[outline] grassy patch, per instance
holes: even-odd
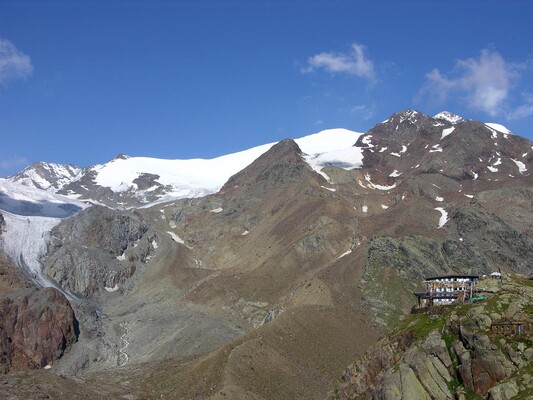
[[[525,313],[533,316],[533,305],[531,304],[527,304],[529,305],[525,305],[522,309],[523,312]]]
[[[436,330],[441,330],[445,325],[445,316],[437,316],[431,317],[426,314],[417,314],[410,316],[400,323],[397,327],[393,332],[393,334],[400,334],[408,331],[412,331],[417,339],[421,339],[427,337],[431,331]]]
[[[442,336],[443,339],[446,344],[446,346],[448,350],[448,352],[452,353],[451,349],[452,349],[454,343],[459,339],[457,335],[456,335],[452,332],[448,330],[446,330],[446,331]]]

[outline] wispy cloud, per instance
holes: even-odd
[[[12,157],[14,158],[0,160],[0,170],[9,170],[18,167],[24,166],[29,163],[28,162],[27,158],[23,157]]]
[[[435,97],[442,103],[452,94],[458,93],[464,97],[471,108],[485,112],[492,116],[502,114],[514,83],[519,77],[523,65],[507,62],[498,52],[484,49],[478,58],[470,58],[457,61],[453,69],[448,73],[444,74],[437,68],[426,74],[427,82],[422,92]]]
[[[365,56],[365,46],[354,42],[351,46],[349,53],[324,52],[314,55],[307,60],[307,65],[301,69],[301,73],[307,73],[321,69],[331,73],[344,73],[371,80],[375,78],[374,66],[373,62]]]
[[[533,95],[529,94],[524,96],[525,98],[525,103],[519,106],[515,109],[511,111],[506,113],[506,119],[513,120],[525,118],[533,116]]]
[[[19,50],[14,46],[12,42],[6,39],[0,39],[0,85],[5,87],[9,81],[25,78],[31,74],[33,70],[30,57]]]
[[[370,105],[362,104],[360,105],[356,105],[351,108],[351,113],[359,115],[365,120],[370,120],[375,114],[376,107],[375,104]]]

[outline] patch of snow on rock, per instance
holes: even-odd
[[[115,286],[111,288],[109,287],[104,287],[104,289],[108,292],[114,292],[118,290],[118,284],[115,285]]]
[[[435,201],[439,202],[443,202],[444,200],[444,198],[442,197],[437,196],[435,199]]]
[[[519,171],[520,174],[524,174],[527,170],[526,165],[522,162],[517,160],[511,159],[516,165],[518,167]]]
[[[171,236],[171,237],[174,241],[180,244],[184,244],[185,246],[185,243],[178,235],[173,232],[169,231],[166,232]]]
[[[438,226],[439,230],[441,228],[447,223],[448,219],[448,214],[445,210],[445,209],[441,207],[434,208],[441,213],[441,217],[440,217]]]
[[[504,126],[500,124],[494,123],[486,123],[484,124],[492,130],[495,130],[502,133],[507,134],[512,134],[512,133],[509,129]],[[493,136],[494,138],[494,133]]]
[[[347,255],[351,253],[352,251],[353,250],[349,250],[345,252],[338,257],[338,259],[342,258]]]
[[[223,211],[224,210],[220,207],[218,207],[218,208],[210,210],[210,212],[215,213],[219,213]]]
[[[368,212],[368,208],[365,204],[363,207],[362,205],[362,211],[363,213],[367,213]]]
[[[365,178],[368,183],[368,187],[374,189],[382,190],[387,191],[385,190],[390,190],[396,187],[396,183],[390,186],[387,186],[375,184],[371,182],[371,178],[369,174],[367,172],[365,175]]]
[[[398,177],[402,174],[400,173],[396,170],[395,170],[388,176],[391,177]]]
[[[455,129],[455,127],[449,127],[451,128],[447,128],[443,129],[442,133],[441,140],[445,138],[447,136],[451,134]]]
[[[375,147],[371,142],[372,135],[367,135],[363,137],[361,141],[366,145],[371,148],[371,147]]]

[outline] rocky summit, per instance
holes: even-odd
[[[527,398],[531,390],[531,280],[533,260],[533,144],[502,126],[464,119],[447,111],[431,117],[412,109],[394,114],[365,133],[337,129],[294,140],[289,139],[215,159],[182,164],[182,160],[162,160],[121,156],[104,165],[82,168],[39,163],[0,183],[0,246],[6,266],[0,274],[1,304],[0,334],[4,336],[2,391],[12,398],[38,398],[44,393],[53,398],[298,399],[354,398],[397,399]],[[450,275],[485,276],[501,272],[502,280],[480,279],[479,287],[486,291],[479,302],[441,306],[410,315],[425,278]],[[519,336],[500,333],[499,327],[517,322],[527,327]]]

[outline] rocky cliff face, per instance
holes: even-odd
[[[109,291],[124,287],[125,282],[135,273],[136,269],[142,267],[157,244],[155,232],[151,231],[138,213],[122,212],[98,206],[94,206],[61,223],[52,230],[47,254],[43,261],[45,273],[58,282],[62,288],[69,291],[86,295],[105,288]]]
[[[28,289],[19,291],[0,297],[0,368],[3,373],[44,367],[60,358],[72,345],[77,340],[78,330],[77,323],[73,311],[64,295],[57,290],[52,288],[39,289]]]
[[[505,277],[502,287],[490,280],[481,281],[479,285],[494,292],[486,301],[473,304],[463,304],[430,309],[427,314],[414,315],[402,322],[387,336],[343,372],[343,383],[328,398],[355,399],[361,398],[389,400],[396,399],[461,399],[481,397],[491,399],[509,399],[520,394],[524,398],[533,395],[533,314],[531,307],[533,296],[533,285],[531,281],[519,276]],[[522,332],[514,331],[519,323]]]

